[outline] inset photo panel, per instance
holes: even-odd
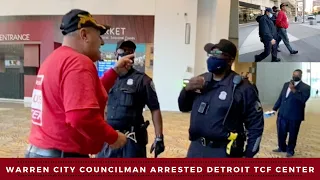
[[[239,61],[242,62],[320,62],[320,10],[320,0],[282,0],[274,1],[270,0],[258,1],[239,0]]]
[[[256,64],[253,81],[257,88],[260,100],[263,108],[265,125],[264,129],[264,133],[261,144],[259,157],[288,157],[305,158],[320,157],[319,145],[320,143],[319,135],[320,131],[319,124],[319,118],[320,114],[319,110],[320,102],[319,92],[320,88],[320,63],[316,62],[276,63],[262,62]]]

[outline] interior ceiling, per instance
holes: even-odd
[[[20,44],[0,44],[0,55],[3,56],[3,55],[8,56],[16,56],[23,57],[24,53],[24,45]]]

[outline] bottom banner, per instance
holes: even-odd
[[[271,177],[285,179],[295,179],[320,178],[320,159],[240,159],[95,159],[89,158],[87,159],[0,159],[0,175],[1,179],[24,179],[53,178],[57,179],[67,177],[74,179],[104,179],[107,177],[113,177],[119,179],[133,177],[139,177],[139,179],[168,179],[209,178],[241,178],[252,179]]]

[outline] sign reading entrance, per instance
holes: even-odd
[[[0,34],[0,41],[30,41],[30,34]]]

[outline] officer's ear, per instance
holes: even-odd
[[[235,59],[233,58],[229,60],[228,64],[229,64],[231,67]]]

